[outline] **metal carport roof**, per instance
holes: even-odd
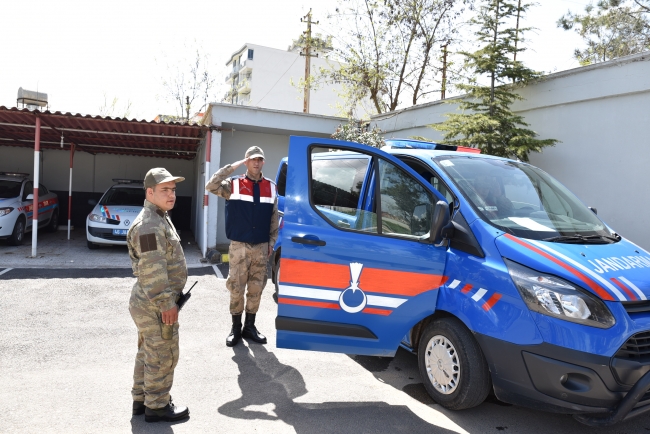
[[[174,123],[162,123],[47,111],[43,112],[0,106],[0,146],[13,146],[34,148],[35,142],[36,118],[41,119],[40,147],[44,149],[60,149],[63,134],[63,149],[70,149],[73,143],[76,150],[94,154],[103,153],[185,159],[190,160],[194,159],[198,146],[209,128],[203,126]]]
[[[203,138],[209,129],[204,126],[176,123],[162,123],[47,111],[43,112],[28,109],[8,108],[0,105],[0,146],[11,146],[35,149],[33,207],[32,256],[36,256],[38,227],[37,220],[38,211],[39,159],[40,149],[66,149],[70,151],[70,180],[68,210],[68,239],[70,236],[71,185],[74,151],[81,151],[93,154],[102,153],[190,160],[194,159]]]

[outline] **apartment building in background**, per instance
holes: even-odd
[[[304,102],[304,90],[297,85],[305,76],[305,56],[299,55],[304,48],[295,41],[287,50],[278,49],[247,43],[234,52],[226,64],[229,71],[225,80],[229,89],[224,96],[223,102],[227,103],[297,112],[303,112]],[[330,116],[343,115],[342,111],[337,108],[337,103],[344,107],[344,100],[338,96],[343,86],[335,83],[322,85],[317,89],[310,89],[309,113]],[[328,60],[327,55],[332,49],[325,44],[320,44],[319,48],[311,49],[312,54],[318,54],[318,57],[311,57],[311,72],[312,76],[318,73],[321,68],[331,69],[338,66],[338,62]]]

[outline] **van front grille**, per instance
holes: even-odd
[[[629,338],[621,348],[617,352],[614,357],[642,362],[650,361],[650,331],[646,331],[644,332],[638,333]]]

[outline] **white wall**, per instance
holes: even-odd
[[[598,215],[616,231],[645,248],[650,250],[650,231],[646,228],[650,217],[650,207],[645,189],[650,183],[650,136],[647,129],[650,124],[650,52],[604,63],[553,74],[537,84],[530,85],[518,91],[526,99],[513,105],[513,109],[523,116],[540,138],[553,138],[562,141],[555,146],[530,155],[531,163],[543,169],[563,183],[588,205],[598,209]],[[455,110],[455,106],[438,101],[396,112],[373,117],[373,123],[386,131],[386,137],[424,136],[433,140],[441,140],[442,134],[426,126],[443,121],[445,113]]]
[[[178,196],[193,196],[194,170],[192,161],[158,158],[103,154],[93,155],[83,152],[76,152],[74,156],[73,180],[72,187],[73,191],[94,192],[103,192],[114,184],[111,178],[143,179],[147,171],[154,167],[165,167],[174,175],[186,177],[186,182],[178,183],[177,192]],[[69,184],[69,164],[70,152],[65,150],[43,150],[40,180],[50,190],[67,191]],[[33,176],[33,162],[34,154],[33,149],[4,146],[0,146],[0,171],[14,171],[28,173]]]

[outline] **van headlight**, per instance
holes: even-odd
[[[89,217],[90,221],[101,223],[106,223],[106,217],[96,214],[90,214]]]
[[[10,207],[6,207],[4,208],[0,208],[0,217],[7,215],[12,212],[14,208]]]
[[[603,301],[590,293],[567,281],[555,276],[539,272],[504,258],[509,273],[521,295],[530,310],[553,317],[573,322],[600,328],[611,328],[615,323],[615,319]]]

